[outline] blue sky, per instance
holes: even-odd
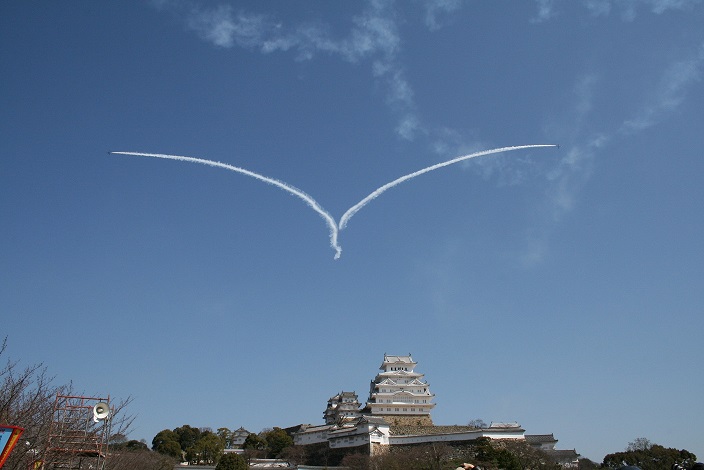
[[[704,3],[689,0],[575,1],[240,2],[165,0],[150,2],[2,2],[0,10],[0,332],[8,337],[9,355],[27,364],[43,362],[59,383],[72,381],[79,392],[136,398],[130,411],[138,415],[132,438],[150,440],[159,430],[185,425],[250,429],[321,422],[326,399],[342,390],[355,390],[363,401],[384,354],[413,354],[436,396],[435,423],[518,421],[530,434],[555,433],[559,448],[573,448],[596,462],[638,437],[704,455],[700,426],[704,416],[703,400],[704,208]],[[560,148],[535,148],[476,158],[416,177],[372,200],[338,233],[343,256],[334,261],[327,223],[298,197],[245,175],[192,163],[106,153],[124,151],[183,155],[222,162],[300,187],[336,219],[378,187],[416,170],[481,150],[525,144],[560,144]]]

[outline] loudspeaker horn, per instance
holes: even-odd
[[[97,422],[100,420],[104,420],[108,417],[110,412],[108,403],[102,402],[98,402],[93,408],[94,421]]]

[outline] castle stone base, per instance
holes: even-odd
[[[392,426],[433,426],[432,418],[428,415],[406,415],[402,416],[398,415],[386,415],[376,414],[373,416],[382,417],[386,421]]]

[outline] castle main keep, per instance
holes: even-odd
[[[412,358],[410,354],[406,356],[393,356],[384,354],[383,362],[379,368],[381,372],[371,381],[368,401],[361,413],[383,418],[391,425],[408,425],[433,426],[430,411],[435,405],[431,402],[434,396],[430,391],[429,384],[423,380],[424,374],[419,373],[414,370],[417,363]]]

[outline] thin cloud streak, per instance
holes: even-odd
[[[635,20],[639,9],[643,8],[655,14],[662,14],[669,11],[687,10],[702,2],[702,0],[632,0],[628,1],[618,0],[582,0],[582,4],[594,17],[603,16],[608,16],[615,10],[619,11],[621,19],[625,21],[631,21]],[[537,16],[530,21],[537,23],[547,21],[557,16],[557,8],[558,0],[535,0],[537,7]]]

